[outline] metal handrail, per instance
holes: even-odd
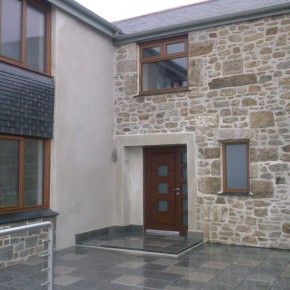
[[[48,255],[47,253],[48,261],[48,266],[46,269],[42,269],[43,272],[47,271],[48,275],[48,281],[45,283],[41,284],[41,286],[48,285],[48,290],[53,290],[53,225],[51,222],[47,221],[45,222],[44,222],[33,224],[22,226],[7,229],[1,230],[0,231],[0,236],[3,235],[7,235],[29,230],[39,228],[47,227],[48,229],[48,239],[43,241],[48,243]]]

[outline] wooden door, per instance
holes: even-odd
[[[163,147],[148,147],[144,149],[145,165],[145,213],[146,229],[152,229],[172,231],[179,231],[181,235],[186,233],[187,229],[188,212],[187,205],[187,167],[186,146],[165,146]]]

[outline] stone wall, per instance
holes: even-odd
[[[197,160],[198,214],[199,226],[210,241],[217,242],[289,249],[290,241],[290,124],[290,14],[272,17],[189,33],[189,90],[177,93],[147,96],[138,96],[138,46],[134,43],[115,47],[115,135],[179,132],[196,132]],[[222,188],[221,155],[221,140],[250,140],[250,183],[252,195],[216,195]]]
[[[33,229],[35,230],[23,231],[15,234],[5,235],[0,235],[0,269],[8,267],[19,264],[22,264],[29,260],[35,259],[39,259],[41,254],[47,252],[47,243],[42,241],[48,239],[48,232],[46,228]],[[56,221],[55,217],[47,217],[45,218],[39,218],[31,220],[10,223],[4,224],[0,224],[0,231],[9,228],[22,226],[45,221],[49,221],[53,223],[55,230]]]

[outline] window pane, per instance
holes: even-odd
[[[40,140],[25,140],[24,159],[24,206],[30,206],[39,205],[43,204],[43,175],[44,153],[44,142]]]
[[[166,201],[159,200],[158,203],[158,211],[163,212],[167,212],[168,210],[168,202]]]
[[[187,177],[187,168],[182,168],[181,170],[181,174],[182,178],[186,179]]]
[[[247,144],[226,144],[226,165],[227,189],[247,189],[247,178],[248,180],[247,173],[248,171],[247,166],[248,162],[247,161]]]
[[[21,60],[21,14],[22,6],[21,1],[17,0],[2,0],[0,3],[2,2],[2,10],[0,10],[0,19],[1,23],[0,24],[1,30],[0,34],[1,38],[0,43],[0,54],[5,57],[11,58],[17,60]]]
[[[188,215],[182,215],[182,224],[183,226],[187,226],[188,224]]]
[[[182,199],[182,208],[183,210],[187,210],[188,208],[188,200],[186,199]]]
[[[166,165],[159,165],[158,168],[158,176],[167,176],[168,174],[168,166]]]
[[[0,139],[0,207],[7,206],[12,206],[18,204],[18,200],[19,168],[19,141]]]
[[[160,47],[158,46],[154,47],[152,47],[144,48],[142,50],[142,56],[144,57],[159,56],[160,54]]]
[[[31,68],[41,71],[45,71],[45,14],[41,11],[29,5],[27,7],[27,24],[26,47],[26,65]]]
[[[167,54],[171,54],[175,53],[184,52],[185,50],[185,44],[184,42],[180,42],[178,43],[174,43],[166,45],[166,48]]]
[[[158,183],[158,193],[161,194],[167,194],[168,192],[168,183]]]
[[[182,87],[187,87],[187,60],[186,56],[181,58],[178,58],[161,61],[142,64],[142,87],[143,91],[157,90],[164,89],[168,89]]]
[[[187,152],[182,152],[181,155],[181,162],[183,163],[187,163]]]
[[[181,188],[181,190],[182,194],[186,194],[187,196],[188,192],[188,185],[184,183],[182,183]]]

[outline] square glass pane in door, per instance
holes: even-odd
[[[184,166],[181,170],[181,174],[182,178],[186,179],[187,177],[187,168],[185,167]]]
[[[182,152],[181,155],[181,162],[186,164],[187,162],[187,152]]]
[[[167,194],[168,192],[168,183],[158,183],[158,193],[161,194]]]
[[[181,186],[181,190],[182,194],[186,194],[187,196],[188,192],[188,187],[187,183],[182,183]]]
[[[168,201],[160,200],[158,202],[158,211],[163,212],[168,212]]]
[[[168,176],[168,165],[159,165],[157,171],[158,172],[158,176]]]

